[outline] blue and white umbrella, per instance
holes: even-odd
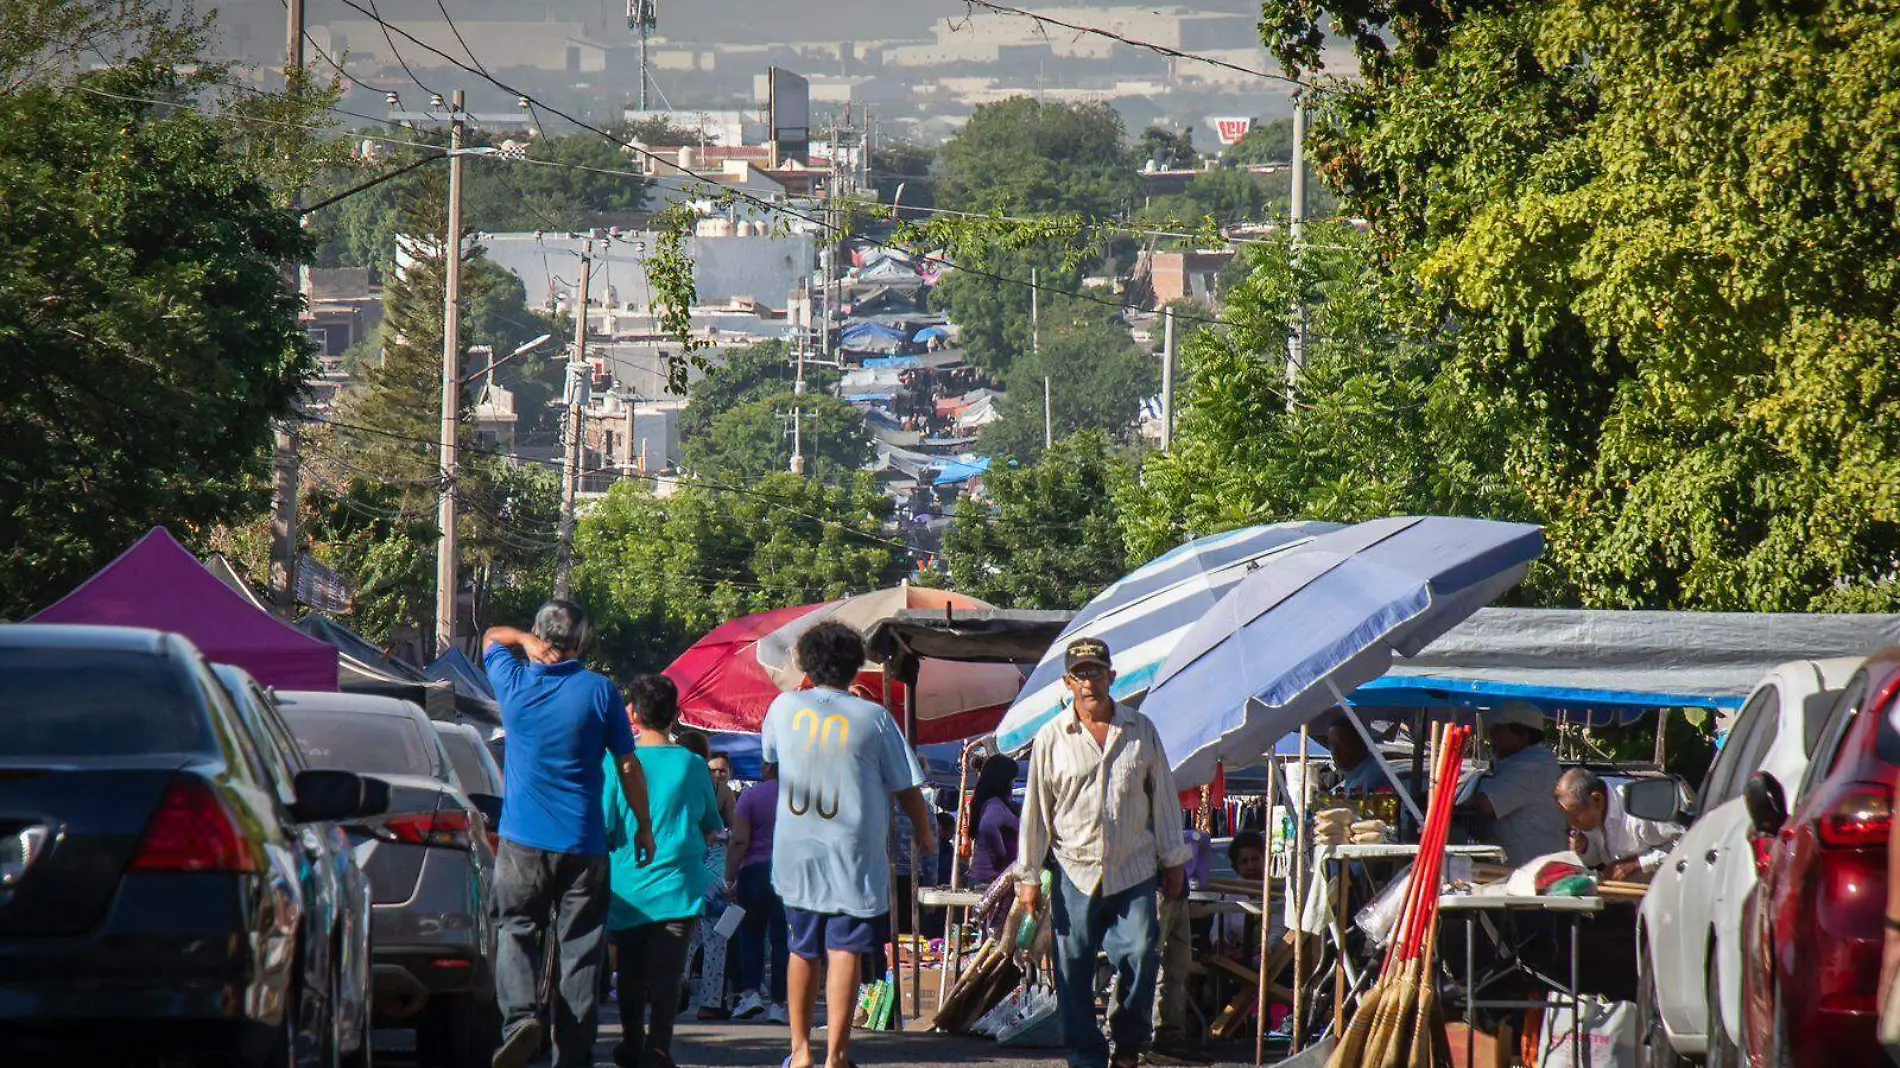
[[[1006,753],[1026,749],[1037,731],[1061,709],[1065,697],[1063,653],[1070,639],[1085,635],[1103,640],[1109,647],[1117,676],[1112,693],[1124,701],[1146,691],[1178,640],[1261,560],[1307,543],[1320,535],[1342,529],[1335,523],[1295,522],[1249,527],[1197,539],[1167,552],[1108,586],[1077,614],[1037,665],[996,730],[997,747]]]
[[[1517,583],[1544,548],[1541,528],[1531,525],[1452,517],[1400,517],[1363,523],[1325,535],[1263,561],[1181,637],[1150,688],[1142,709],[1156,724],[1183,789],[1207,782],[1221,759],[1253,763],[1270,745],[1340,700],[1338,696],[1386,673],[1395,653],[1410,656]]]

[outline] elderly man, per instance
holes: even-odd
[[[1647,882],[1662,864],[1675,840],[1684,832],[1678,825],[1633,817],[1625,809],[1621,795],[1615,784],[1586,769],[1573,767],[1559,778],[1554,797],[1568,824],[1571,848],[1593,869],[1599,870],[1605,879]]]
[[[1161,941],[1156,910],[1157,876],[1166,897],[1179,900],[1186,892],[1185,864],[1189,858],[1170,764],[1152,721],[1113,700],[1110,650],[1100,639],[1080,638],[1065,649],[1065,683],[1073,700],[1069,708],[1049,721],[1034,738],[1024,809],[1020,817],[1019,900],[1028,911],[1039,907],[1041,871],[1053,848],[1058,869],[1051,913],[1055,941],[1058,1005],[1071,1068],[1134,1068],[1150,1036]],[[1105,950],[1117,976],[1109,1020],[1113,1046],[1103,1037],[1094,1017],[1096,959]]]
[[[1460,808],[1490,821],[1490,830],[1480,838],[1504,849],[1509,865],[1520,866],[1542,855],[1564,850],[1567,842],[1565,819],[1552,797],[1562,771],[1554,753],[1543,744],[1546,721],[1541,709],[1521,700],[1481,714],[1494,757],[1491,768],[1478,782],[1476,795]]]

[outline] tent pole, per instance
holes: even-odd
[[[921,950],[919,944],[922,939],[920,898],[923,872],[920,839],[923,828],[913,826],[911,838],[911,895],[909,903],[910,928],[912,1011],[921,1018]],[[916,749],[917,679],[908,679],[905,688],[905,724],[906,740],[914,755]],[[927,818],[934,820],[936,814],[927,812]],[[905,659],[914,664],[906,650]]]
[[[1267,1007],[1267,989],[1271,980],[1266,971],[1266,963],[1269,957],[1270,911],[1272,902],[1271,887],[1271,849],[1266,854],[1268,861],[1264,866],[1262,888],[1263,892],[1260,931],[1261,954],[1257,980],[1256,1051],[1255,1068],[1264,1064],[1264,1044],[1268,1014]],[[1271,825],[1272,810],[1279,796],[1280,763],[1277,755],[1270,753],[1268,759],[1268,779],[1262,840],[1271,845],[1274,829]],[[1237,826],[1229,829],[1237,834],[1240,830]]]
[[[1294,858],[1296,882],[1294,910],[1296,921],[1291,927],[1294,938],[1294,978],[1290,1052],[1298,1054],[1304,1047],[1304,1011],[1306,1007],[1306,933],[1304,929],[1306,898],[1308,888],[1308,810],[1311,800],[1309,750],[1309,727],[1302,725],[1300,733],[1300,760],[1301,772],[1299,818],[1296,828],[1297,851]]]

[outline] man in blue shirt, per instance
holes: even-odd
[[[603,753],[612,753],[625,797],[639,824],[634,841],[639,864],[650,863],[654,849],[646,786],[629,721],[613,683],[578,660],[589,630],[585,612],[571,601],[552,600],[538,610],[532,634],[500,626],[484,634],[484,664],[500,704],[506,736],[507,772],[494,888],[500,917],[496,972],[497,997],[503,1020],[502,1044],[492,1059],[494,1068],[521,1068],[539,1051],[544,1031],[535,1014],[545,943],[551,926],[558,943],[559,983],[555,1009],[554,1068],[592,1065],[609,901],[607,843],[601,798],[604,787]]]
[[[772,854],[772,883],[784,902],[789,930],[790,1068],[811,1068],[817,1062],[809,1043],[821,960],[827,968],[828,1066],[847,1066],[852,1013],[858,1002],[861,957],[879,953],[889,936],[890,878],[888,843],[893,795],[904,806],[924,855],[936,853],[935,822],[922,795],[923,773],[894,720],[883,707],[844,692],[864,664],[865,652],[859,632],[841,623],[825,621],[799,636],[797,659],[811,688],[780,695],[770,706],[761,731],[762,758],[778,767],[779,795]]]

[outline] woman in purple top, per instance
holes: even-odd
[[[737,933],[740,998],[732,1013],[734,1019],[747,1019],[763,1013],[769,1023],[786,1023],[788,929],[783,903],[773,887],[771,872],[774,827],[778,808],[777,765],[764,764],[764,779],[740,795],[732,821],[727,856],[728,881],[739,906],[746,911]],[[762,989],[766,947],[769,940],[771,955],[770,998],[768,1003]]]
[[[981,767],[971,803],[974,816],[974,842],[969,872],[972,885],[979,885],[991,882],[1008,872],[1017,858],[1019,818],[1012,797],[1018,770],[1017,761],[1007,755],[997,754],[988,758]]]

